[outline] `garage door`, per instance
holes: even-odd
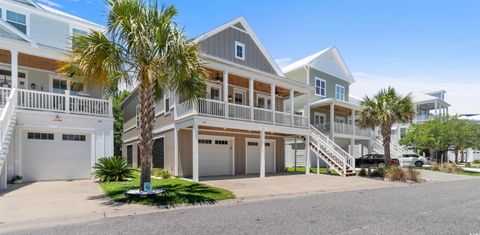
[[[233,138],[227,137],[205,136],[201,135],[198,140],[199,144],[199,176],[214,176],[229,175],[233,175]]]
[[[260,140],[258,139],[252,139],[246,138],[246,147],[247,151],[246,160],[246,174],[260,174],[260,144],[259,146]],[[275,145],[275,140],[265,140],[265,153],[266,173],[275,173],[275,157],[274,153]]]
[[[49,132],[27,131],[22,133],[23,144],[21,144],[22,164],[22,168],[23,176],[25,181],[54,180],[83,179],[87,179],[91,177],[91,146],[90,135],[84,134],[59,133]]]

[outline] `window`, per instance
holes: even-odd
[[[265,147],[270,147],[270,143],[265,143]]]
[[[127,160],[127,164],[130,166],[132,166],[133,160],[133,150],[132,145],[128,145],[127,148],[127,155],[126,153]]]
[[[215,140],[215,144],[218,145],[228,145],[228,141],[226,140]]]
[[[67,80],[61,79],[52,79],[52,91],[55,93],[60,93],[64,94],[67,89]]]
[[[75,35],[87,35],[88,33],[88,32],[74,28],[72,30],[72,47],[76,48],[75,47],[76,43],[75,39]]]
[[[44,140],[54,140],[54,134],[52,133],[44,133],[28,132],[27,135],[27,139]]]
[[[316,77],[315,80],[315,94],[318,96],[325,97],[326,95],[326,81],[322,79]]]
[[[257,95],[257,107],[260,108],[267,109],[271,109],[271,99],[267,96],[261,95]]]
[[[341,101],[345,100],[345,87],[340,85],[336,84],[336,94],[335,98],[338,100],[343,100]]]
[[[65,134],[62,135],[62,140],[65,141],[86,141],[86,136],[84,135]]]
[[[27,34],[27,28],[26,19],[26,15],[22,14],[7,10],[6,19],[7,22],[14,27],[25,34]]]
[[[166,91],[164,95],[164,101],[165,113],[169,113],[170,111],[170,91]]]
[[[234,103],[240,105],[244,105],[245,103],[245,98],[244,100],[245,95],[245,91],[241,91],[237,90],[235,91],[234,92]]]
[[[258,146],[258,142],[248,142],[247,145],[250,146]]]
[[[245,44],[235,41],[235,57],[236,59],[245,60]]]
[[[200,144],[212,144],[212,140],[208,139],[199,139],[198,142]]]

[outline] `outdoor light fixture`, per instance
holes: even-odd
[[[56,115],[56,117],[52,120],[55,122],[61,122],[62,121],[60,117],[58,116],[60,115]]]
[[[214,79],[216,81],[222,81],[223,79],[224,78],[220,77],[219,73],[217,73]]]
[[[230,94],[228,97],[228,101],[230,102],[233,101],[233,98]]]

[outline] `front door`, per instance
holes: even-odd
[[[152,151],[152,164],[154,168],[164,168],[164,138],[157,138],[159,139],[154,140]]]
[[[344,133],[345,129],[345,118],[343,117],[336,116],[335,119],[335,131],[339,133]]]
[[[325,130],[325,123],[326,115],[323,113],[321,113],[315,112],[314,115],[313,125],[318,129],[322,131],[323,130]]]

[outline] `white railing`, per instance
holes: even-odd
[[[71,113],[82,114],[92,114],[102,116],[109,116],[110,114],[110,108],[109,101],[107,100],[94,99],[90,98],[74,96],[70,96],[69,98],[70,100],[69,105],[70,103],[70,111]]]
[[[28,90],[18,90],[18,107],[24,109],[38,110],[47,111],[61,112],[65,112],[65,107],[66,99],[65,95],[61,94],[52,93],[36,91]]]
[[[0,88],[0,106],[5,106],[7,101],[7,99],[9,96],[11,92],[11,89],[9,88]]]
[[[308,127],[309,123],[308,122],[308,117],[300,115],[293,115],[294,121],[294,126],[299,127]]]
[[[17,90],[12,88],[11,93],[7,98],[6,101],[5,106],[0,117],[0,135],[1,143],[3,143],[5,139],[8,126],[10,125],[10,122],[15,111],[16,106],[17,102],[17,96],[16,94]],[[0,171],[1,173],[1,168]]]
[[[334,133],[341,134],[349,135],[353,135],[355,129],[355,136],[370,137],[372,137],[373,133],[374,132],[370,129],[366,128],[361,128],[350,124],[340,123],[334,123]],[[326,134],[330,134],[330,123],[328,122],[324,124],[322,124],[314,125],[315,128]]]
[[[251,118],[251,111],[249,106],[240,105],[236,104],[228,104],[229,108],[229,110],[228,114],[230,118],[235,119],[246,120],[250,120]]]
[[[68,91],[64,94],[53,93],[19,89],[17,92],[17,104],[18,108],[23,109],[45,111],[80,114],[112,117],[112,104],[111,100],[96,99],[70,95]]]
[[[273,110],[258,108],[253,108],[254,112],[254,120],[260,122],[265,122],[270,123],[273,121],[272,116],[273,118],[272,111]]]
[[[363,128],[355,127],[355,134],[356,136],[371,137],[373,136],[373,132],[372,130],[367,128]]]
[[[429,115],[417,115],[415,119],[416,122],[424,122],[428,121],[433,120],[434,117]]]
[[[222,117],[225,115],[225,105],[223,102],[215,100],[207,99],[203,99],[198,101],[198,113],[209,116]]]
[[[322,149],[334,163],[341,167],[342,167],[343,172],[342,176],[343,174],[345,177],[347,168],[351,168],[354,173],[355,171],[355,160],[353,156],[348,153],[344,150],[328,137],[314,127],[314,126],[310,125],[310,129],[312,130],[311,138],[311,142],[318,148]]]
[[[182,118],[189,115],[194,113],[194,107],[193,109],[194,102],[184,102],[175,106],[176,117],[178,118]]]
[[[292,114],[290,113],[288,113],[276,111],[275,114],[275,123],[278,124],[287,126],[291,126],[292,124]]]

